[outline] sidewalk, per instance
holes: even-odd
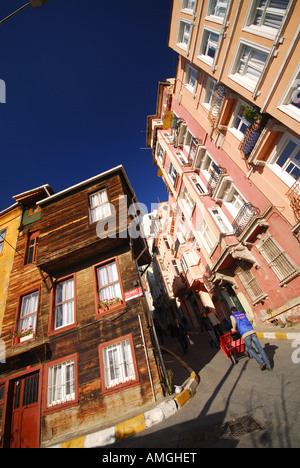
[[[81,448],[104,447],[112,445],[117,441],[124,438],[138,433],[159,423],[173,415],[185,405],[193,396],[200,382],[201,370],[220,349],[210,347],[208,337],[204,334],[197,330],[189,333],[190,337],[194,341],[194,345],[190,346],[188,353],[183,353],[180,345],[177,339],[169,336],[165,338],[161,348],[166,369],[173,371],[173,385],[180,393],[165,397],[162,402],[153,404],[148,410],[116,425],[112,427],[76,438],[66,442],[52,446],[51,448]],[[300,340],[300,325],[294,327],[281,329],[278,327],[266,327],[268,326],[255,327],[258,337],[264,339],[287,340]]]

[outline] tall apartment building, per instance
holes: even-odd
[[[173,290],[169,293],[178,298],[191,326],[197,324],[197,317],[205,305],[215,309],[221,318],[227,317],[232,304],[249,313],[257,323],[280,323],[299,322],[300,318],[300,122],[300,63],[299,26],[300,4],[293,0],[174,0],[170,26],[169,45],[179,56],[176,77],[159,83],[156,115],[148,116],[147,127],[147,146],[152,147],[154,162],[169,191],[168,211],[156,244]]]
[[[10,275],[1,338],[5,346],[5,360],[0,362],[0,413],[1,447],[46,447],[65,442],[93,431],[108,428],[120,422],[133,412],[162,396],[161,373],[152,333],[153,326],[141,284],[139,267],[150,263],[151,259],[144,238],[129,234],[138,228],[138,220],[130,216],[137,202],[135,194],[123,167],[119,166],[55,194],[48,185],[14,196],[22,212],[14,257]]]

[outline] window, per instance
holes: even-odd
[[[211,105],[214,94],[216,87],[216,81],[213,79],[208,77],[206,85],[204,98],[203,101],[203,105],[209,109]]]
[[[165,150],[164,149],[159,142],[157,142],[156,151],[156,156],[163,165],[163,163],[165,154]]]
[[[181,198],[186,212],[189,217],[191,217],[195,206],[195,203],[192,197],[186,187],[184,187]]]
[[[75,356],[63,361],[57,362],[48,367],[47,380],[47,408],[55,407],[59,405],[72,403],[76,402],[76,358]]]
[[[217,240],[214,234],[205,219],[203,217],[203,219],[199,224],[197,231],[204,246],[208,253],[211,254],[217,242]]]
[[[90,195],[90,218],[92,223],[96,222],[104,218],[111,216],[112,213],[110,204],[108,200],[107,191],[104,189]]]
[[[171,181],[174,186],[175,184],[176,179],[177,175],[177,172],[172,163],[170,163],[169,168],[168,174],[169,178]]]
[[[177,262],[176,260],[172,260],[172,264],[175,271],[178,276],[180,273],[179,266],[178,268]]]
[[[296,276],[300,273],[300,269],[297,269],[291,260],[287,256],[281,248],[273,239],[269,234],[265,234],[260,240],[257,245],[258,249],[278,278],[282,285]]]
[[[204,27],[203,33],[199,54],[198,58],[199,58],[204,61],[210,65],[212,65],[215,55],[220,36],[218,32],[213,30],[209,30],[205,28]]]
[[[194,185],[197,190],[197,193],[201,195],[203,195],[207,193],[207,190],[205,186],[202,182],[198,175],[192,175],[190,178]]]
[[[181,265],[184,272],[186,274],[189,267],[194,266],[198,264],[198,261],[193,251],[188,251],[190,252],[185,252],[181,260]]]
[[[211,212],[216,222],[222,233],[228,233],[233,231],[233,229],[232,227],[223,213],[219,207],[212,207],[211,210]]]
[[[184,10],[189,10],[185,12],[187,13],[192,13],[194,11],[195,7],[195,1],[197,0],[182,0],[182,5],[181,9]]]
[[[223,199],[225,203],[225,205],[228,209],[233,217],[236,217],[242,208],[246,203],[245,199],[243,198],[233,185],[232,184],[225,194]]]
[[[300,140],[297,139],[289,135],[288,136],[284,136],[279,145],[279,149],[276,152],[275,158],[273,158],[273,162],[270,166],[282,179],[285,182],[290,186],[300,177]]]
[[[120,385],[125,386],[130,385],[138,381],[137,374],[137,370],[133,352],[133,345],[132,336],[130,335],[104,345],[100,345],[99,349],[100,365],[101,373],[103,374],[104,380],[103,390],[105,391]]]
[[[207,14],[210,18],[209,19],[219,22],[222,22],[225,16],[228,4],[228,0],[209,0],[208,3],[208,7]]]
[[[230,78],[237,82],[251,91],[254,91],[256,85],[263,71],[269,53],[268,49],[262,47],[258,48],[253,45],[249,43],[245,43],[241,42],[238,49],[236,59],[235,58]]]
[[[250,32],[271,38],[275,36],[278,30],[281,26],[287,10],[290,0],[252,0],[250,8],[247,16],[246,23],[246,27]]]
[[[245,110],[242,105],[240,100],[236,108],[230,125],[230,130],[235,136],[241,140],[250,124],[250,123],[243,115],[243,114]]]
[[[177,42],[177,46],[178,46],[187,51],[189,45],[191,32],[191,23],[188,22],[183,20],[180,20],[179,27]]]
[[[189,65],[187,65],[186,68],[185,78],[185,82],[186,88],[190,91],[194,93],[196,90],[197,81],[198,77],[198,72],[196,69]]]
[[[35,334],[38,308],[39,297],[39,293],[40,292],[36,291],[22,297],[21,300],[21,305],[18,326],[18,330],[19,332],[27,330],[32,329]]]
[[[74,324],[75,319],[75,315],[74,278],[72,277],[57,283],[55,289],[55,299],[54,322],[54,329],[56,330],[69,325]]]
[[[284,95],[282,100],[279,106],[279,109],[298,121],[300,121],[300,63],[297,68],[285,94]]]
[[[235,272],[249,295],[251,299],[253,304],[257,303],[267,297],[267,294],[264,293],[256,279],[251,271],[252,265],[242,259],[239,264],[235,270]]]
[[[35,231],[29,235],[27,247],[26,260],[25,264],[29,264],[37,262],[36,261],[38,245],[39,233],[39,231]]]
[[[7,230],[6,229],[2,229],[1,231],[0,229],[0,255],[3,251],[3,249],[6,233]]]
[[[116,261],[113,261],[97,268],[97,276],[98,296],[101,302],[106,302],[111,299],[122,299],[121,285],[117,266]]]

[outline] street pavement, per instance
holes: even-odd
[[[114,444],[115,448],[155,448],[168,449],[215,448],[235,447],[242,448],[300,448],[300,341],[261,338],[260,341],[268,356],[273,367],[272,371],[261,371],[255,360],[243,357],[234,366],[221,349],[211,348],[207,335],[191,335],[194,344],[185,354],[176,338],[167,337],[162,345],[184,361],[200,376],[200,382],[192,399],[171,417],[140,433],[118,441]],[[173,369],[173,385],[181,386],[191,373],[172,354],[163,353],[166,369]],[[300,328],[291,331],[300,332]]]

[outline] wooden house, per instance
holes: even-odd
[[[140,281],[139,267],[151,263],[151,258],[139,230],[137,200],[123,167],[119,166],[58,193],[49,193],[40,200],[32,200],[41,217],[30,225],[21,227],[9,288],[2,337],[6,345],[6,362],[0,365],[0,404],[2,416],[1,444],[5,447],[48,447],[93,431],[109,427],[162,396],[161,373],[151,334],[152,322]],[[21,340],[11,336],[11,329],[19,330],[27,328]],[[36,251],[30,253],[31,246]]]

